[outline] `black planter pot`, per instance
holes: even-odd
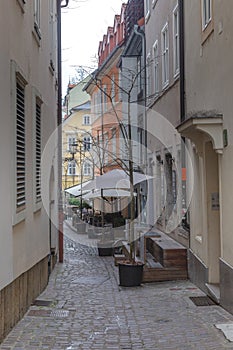
[[[110,242],[106,242],[102,243],[103,242],[98,242],[97,244],[98,252],[99,256],[113,256],[114,250],[113,246],[111,245],[114,243]]]
[[[133,264],[121,262],[118,264],[119,268],[119,276],[120,286],[129,287],[138,286],[142,283],[143,273],[143,263]]]

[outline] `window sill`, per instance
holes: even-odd
[[[13,215],[12,225],[14,226],[18,224],[26,219],[26,209],[22,209],[21,211],[17,212],[16,211]]]
[[[145,18],[145,22],[147,23],[149,21],[150,17],[150,11],[148,11]]]
[[[50,59],[49,70],[52,75],[53,77],[55,72],[55,67],[53,61],[51,60]]]
[[[168,81],[164,82],[162,86],[163,91],[166,90],[169,86],[169,79]]]
[[[153,0],[152,3],[152,7],[154,8],[156,4],[158,1],[159,0]]]
[[[35,39],[39,47],[40,47],[41,43],[41,33],[39,28],[37,24],[35,22],[34,25],[34,30],[32,32]]]
[[[22,13],[25,13],[25,0],[17,0],[17,2],[19,5],[21,9]]]
[[[174,72],[174,77],[173,75],[174,80],[177,80],[179,78],[180,74],[180,70],[178,68],[178,70]]]
[[[212,19],[207,25],[204,29],[203,27],[202,34],[201,40],[202,40],[201,44],[203,45],[213,32],[214,30],[214,24]]]
[[[37,211],[41,210],[42,206],[42,201],[38,201],[40,202],[35,202],[33,207],[34,213],[39,212]]]

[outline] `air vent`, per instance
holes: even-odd
[[[191,301],[197,306],[209,306],[216,305],[216,304],[212,299],[207,296],[200,296],[198,297],[190,297]]]

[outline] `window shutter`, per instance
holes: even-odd
[[[41,154],[41,105],[38,103],[36,103],[36,160],[35,158],[36,166],[36,202],[40,201],[41,199]]]
[[[17,209],[24,207],[26,202],[26,184],[25,161],[26,157],[25,146],[25,87],[18,82],[16,84],[16,205]]]

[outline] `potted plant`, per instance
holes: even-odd
[[[113,248],[114,243],[114,239],[113,234],[109,228],[110,227],[103,227],[102,232],[101,236],[100,234],[100,239],[97,243],[97,245],[99,256],[113,256],[114,250],[114,246]]]
[[[140,261],[137,260],[136,254],[136,250],[135,229],[135,222],[134,224],[135,216],[135,203],[134,190],[133,183],[134,185],[133,170],[132,152],[131,135],[131,127],[129,126],[129,168],[130,190],[131,198],[130,205],[130,209],[129,232],[129,255],[128,259],[120,261],[118,265],[119,269],[119,281],[120,286],[131,287],[140,285],[142,281],[143,275],[143,268],[144,264]]]
[[[137,241],[134,240],[134,224],[131,218],[130,226],[130,230],[129,228],[130,233],[129,252],[129,256],[124,260],[122,260],[118,262],[119,275],[119,282],[120,286],[129,287],[138,286],[142,283],[143,275],[143,267],[144,265],[142,261],[138,260],[137,261],[136,252],[136,245]]]

